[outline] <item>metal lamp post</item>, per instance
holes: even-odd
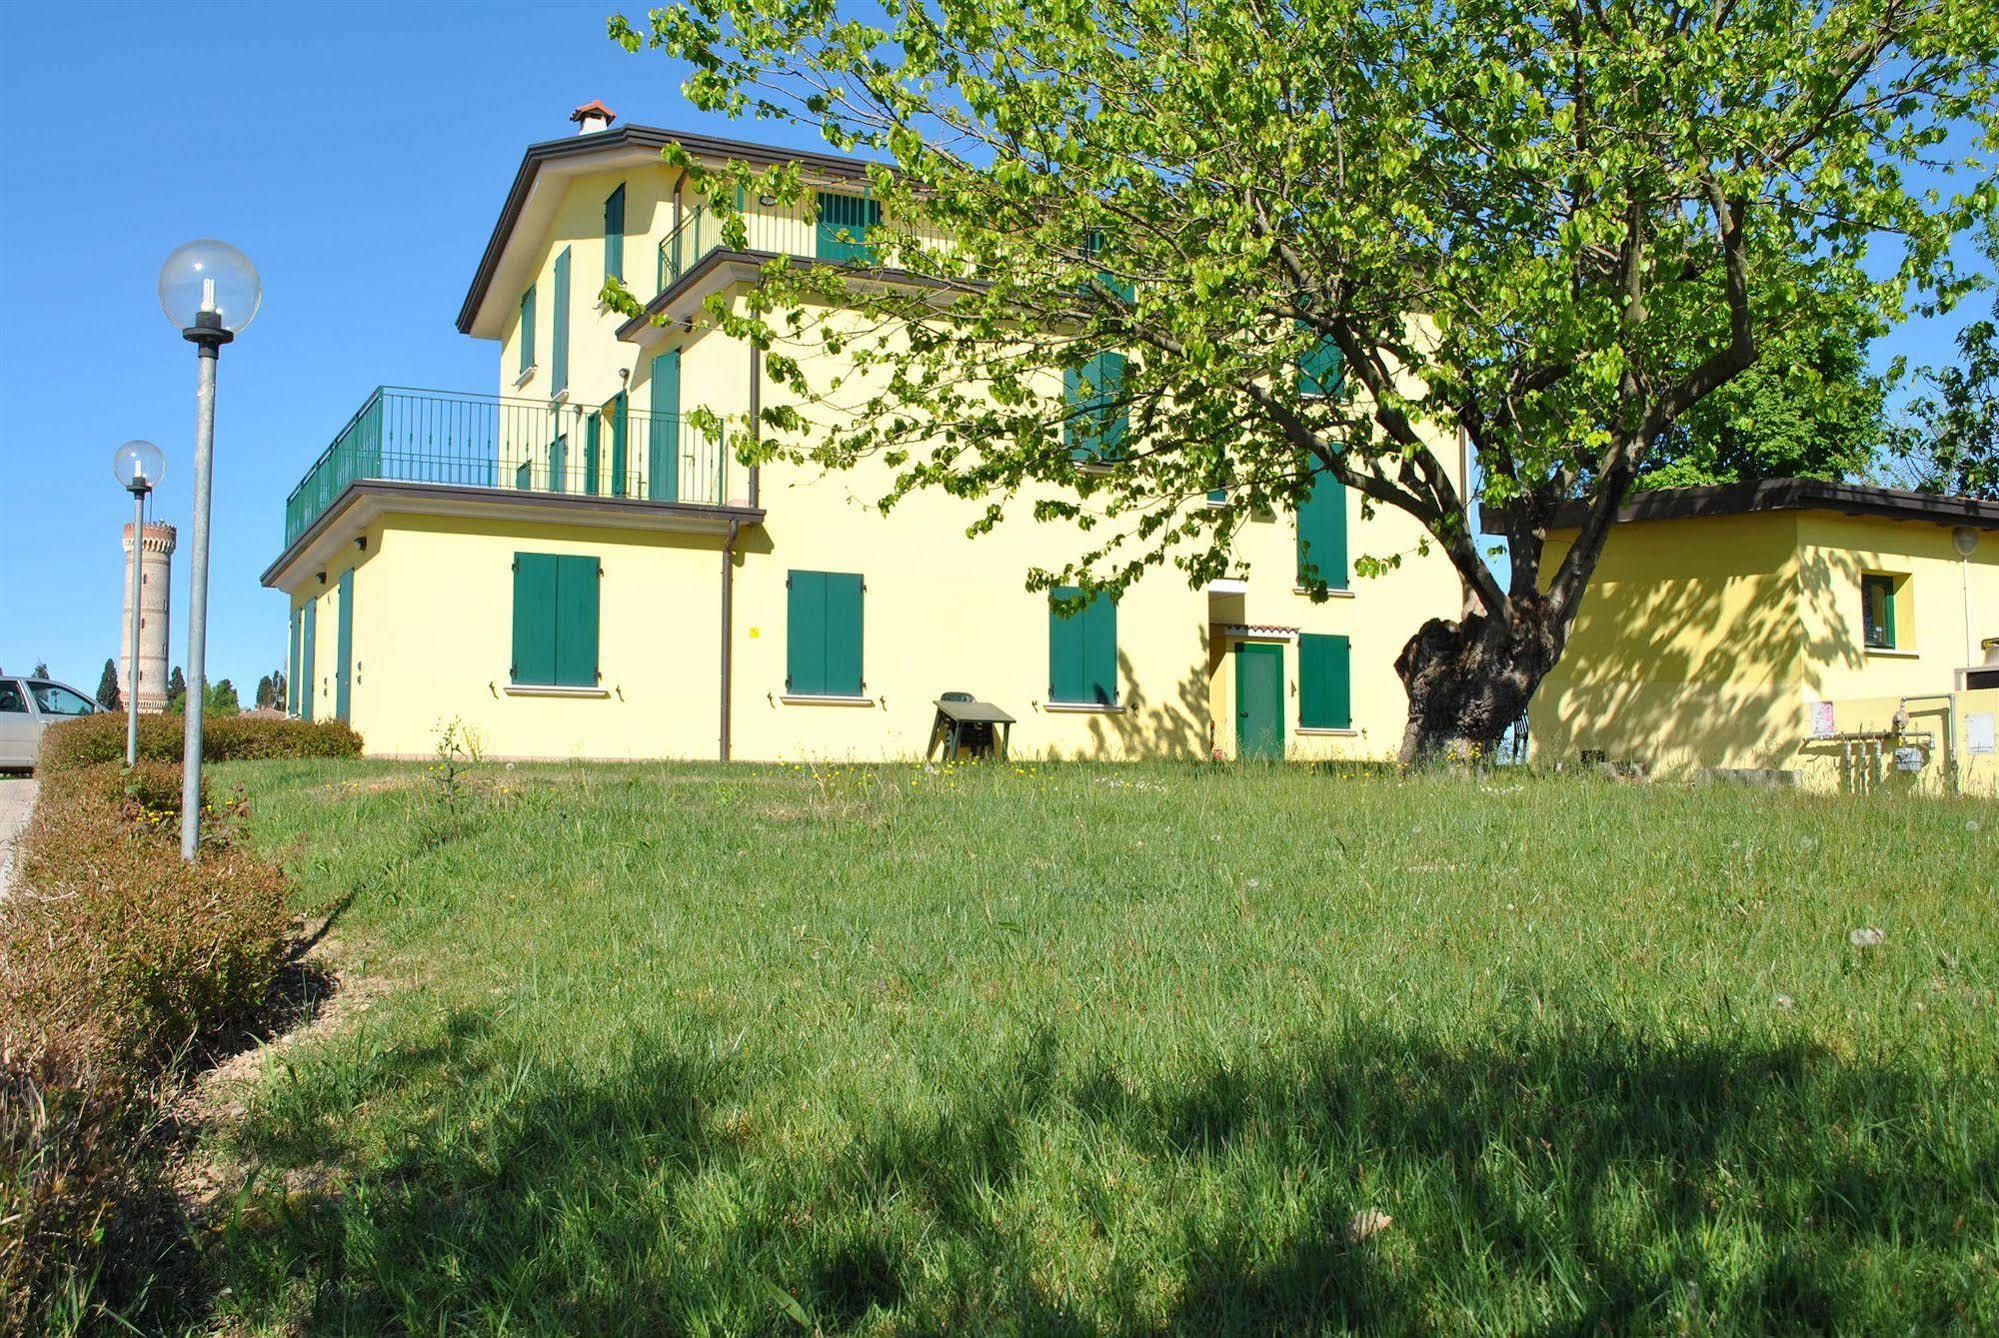
[[[261,302],[261,284],[254,266],[239,250],[219,240],[203,239],[184,244],[166,259],[157,284],[164,313],[198,349],[198,374],[192,547],[189,608],[188,681],[183,757],[182,858],[190,863],[197,857],[200,825],[200,784],[205,675],[205,643],[214,411],[219,350],[252,321]]]
[[[120,446],[114,454],[114,477],[134,498],[134,517],[130,567],[129,652],[127,682],[127,738],[126,761],[128,767],[136,764],[138,739],[138,696],[142,599],[141,594],[145,507],[146,496],[163,480],[165,465],[163,454],[152,442],[133,439]]]

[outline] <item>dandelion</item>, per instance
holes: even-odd
[[[1775,1006],[1780,1009],[1791,1009],[1794,1005],[1794,1001],[1790,995],[1779,993],[1775,999]]]

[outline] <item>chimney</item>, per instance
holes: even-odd
[[[593,100],[575,108],[569,118],[578,124],[578,134],[588,134],[607,130],[617,115],[599,100]]]

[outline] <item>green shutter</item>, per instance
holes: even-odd
[[[290,612],[289,653],[287,668],[285,709],[288,714],[296,715],[297,711],[302,619],[300,609],[295,607]]]
[[[512,681],[517,684],[546,685],[556,683],[556,630],[559,559],[553,555],[518,552],[514,555]]]
[[[652,500],[675,501],[678,497],[681,350],[676,349],[655,356],[651,365],[651,418],[649,426],[647,494]]]
[[[600,440],[600,417],[592,412],[586,417],[583,492],[594,497],[599,491]]]
[[[825,573],[795,570],[788,576],[787,655],[787,693],[794,695],[824,695],[827,691],[825,679],[826,610]]]
[[[863,691],[864,583],[861,575],[853,573],[825,573],[825,648],[824,691],[830,695],[859,696]]]
[[[565,686],[594,687],[599,681],[599,627],[601,564],[596,556],[564,556],[557,559],[554,649],[554,683]]]
[[[621,390],[612,403],[611,495],[621,497],[627,494],[627,475],[629,436],[628,394]]]
[[[626,187],[621,183],[606,200],[604,206],[605,257],[604,262],[606,277],[622,279],[623,244],[624,240]]]
[[[1330,335],[1322,336],[1299,360],[1299,394],[1307,396],[1331,396],[1340,393],[1343,377],[1343,357]],[[1297,323],[1299,329],[1309,331],[1314,327],[1300,318]]]
[[[1135,286],[1130,280],[1117,277],[1107,270],[1099,269],[1095,276],[1098,283],[1126,303],[1135,301]],[[1091,259],[1100,259],[1107,251],[1107,244],[1102,231],[1092,231],[1089,235],[1086,248]]]
[[[879,202],[866,198],[820,191],[817,196],[818,218],[816,236],[816,257],[822,261],[872,263],[872,249],[866,242],[868,231],[881,225],[881,210]]]
[[[1300,503],[1297,515],[1297,550],[1298,584],[1307,588],[1320,581],[1331,589],[1344,590],[1349,587],[1347,540],[1347,489],[1321,467],[1316,474],[1309,493]]]
[[[517,490],[532,490],[532,464],[531,459],[523,459],[515,470],[514,485]]]
[[[305,604],[303,611],[303,637],[300,714],[304,720],[311,721],[314,717],[314,708],[316,665],[316,600]]]
[[[535,364],[536,306],[535,286],[530,285],[520,299],[519,352],[518,373],[524,373]]]
[[[1124,354],[1107,350],[1091,357],[1080,369],[1070,368],[1064,370],[1064,397],[1068,420],[1064,434],[1073,460],[1079,463],[1112,463],[1120,457],[1128,432],[1128,411],[1113,402],[1121,395],[1127,362]]]
[[[350,567],[342,573],[338,583],[337,637],[335,675],[335,718],[342,723],[351,723],[351,700],[354,570]]]
[[[571,248],[565,247],[556,260],[554,270],[554,297],[552,355],[553,393],[559,393],[568,388],[568,352]]]
[[[560,493],[566,491],[567,445],[566,434],[557,434],[550,443],[548,455],[549,461],[549,491]]]
[[[1115,601],[1100,593],[1086,607],[1065,619],[1055,605],[1057,600],[1072,599],[1081,592],[1078,587],[1060,587],[1051,596],[1049,643],[1050,649],[1049,700],[1069,704],[1115,705],[1117,700],[1117,641]]]
[[[1351,654],[1349,637],[1341,635],[1302,634],[1299,643],[1300,699],[1300,726],[1307,728],[1351,729]]]

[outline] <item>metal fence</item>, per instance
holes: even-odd
[[[726,453],[720,442],[694,428],[680,415],[653,414],[631,408],[623,397],[601,405],[571,405],[392,387],[377,388],[286,499],[286,545],[294,543],[353,481],[379,480],[563,495],[621,497],[652,501],[720,505],[729,501]]]
[[[759,254],[792,256],[832,263],[895,266],[906,260],[913,245],[935,248],[945,245],[941,232],[883,220],[879,204],[866,196],[820,192],[812,200],[789,204],[759,204],[739,208],[742,231],[739,241],[726,237],[723,220],[706,204],[695,205],[658,246],[656,292],[667,291],[711,252],[724,249]]]

